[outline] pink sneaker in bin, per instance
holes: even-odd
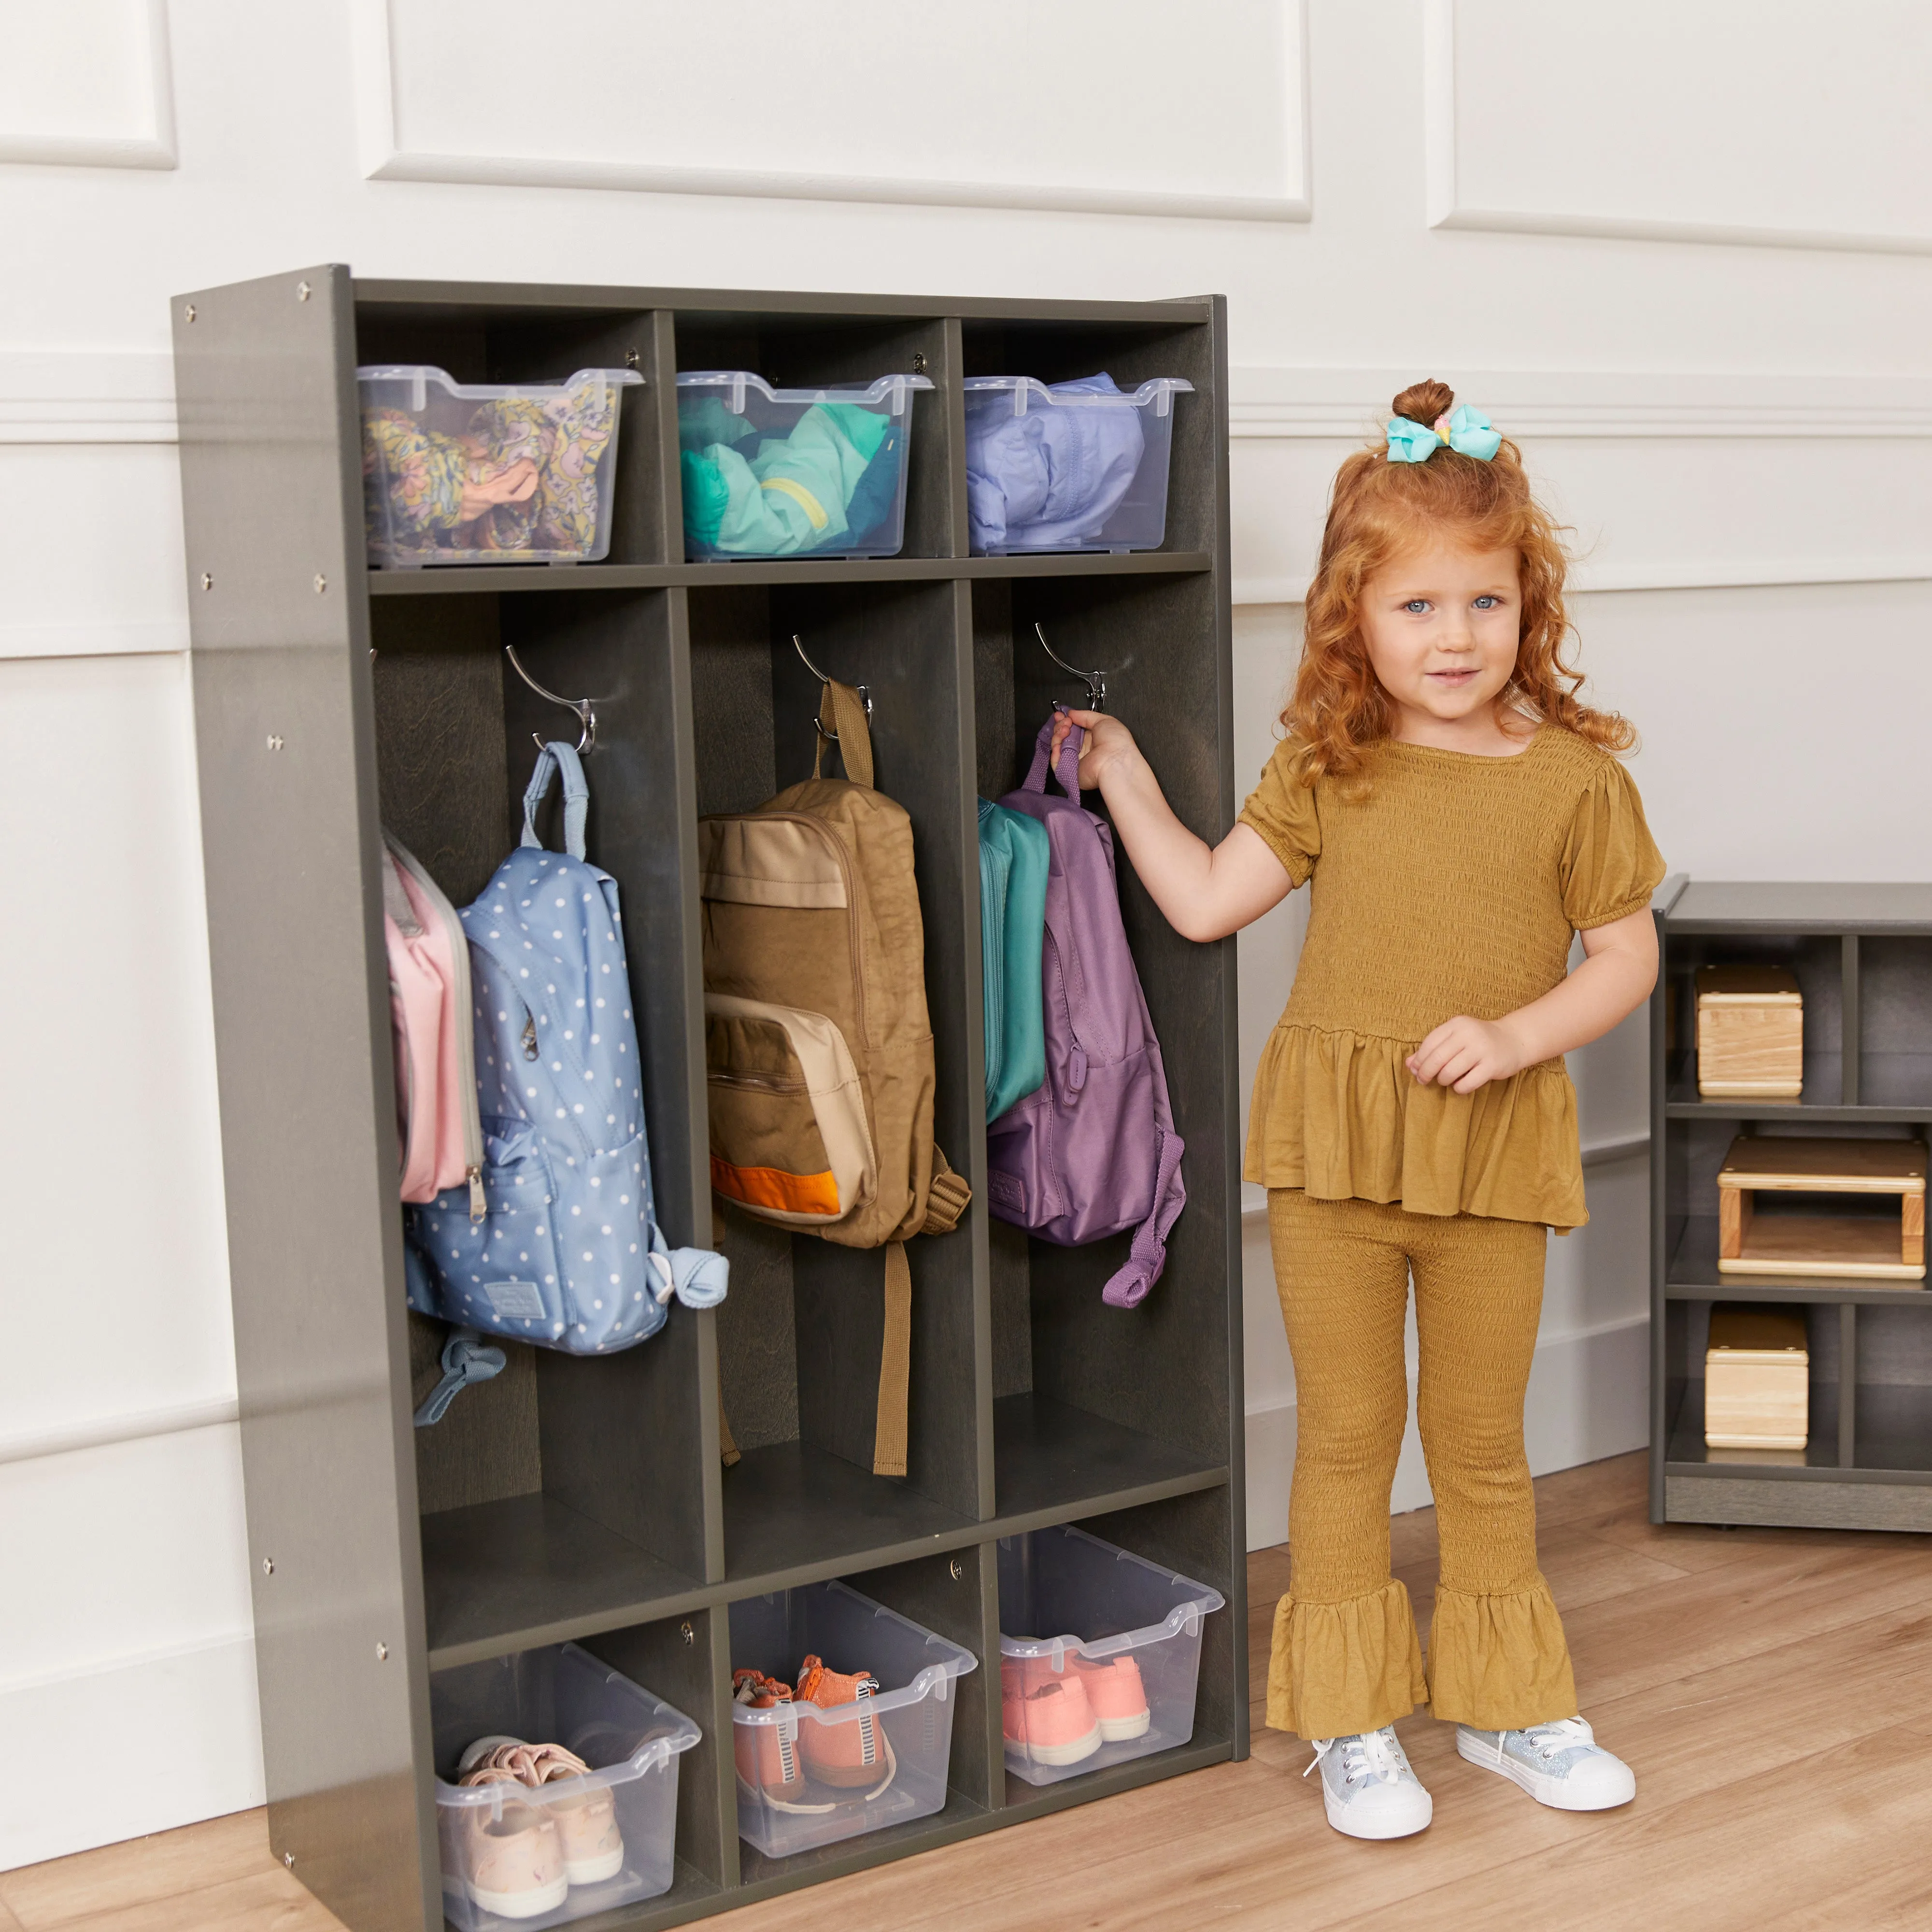
[[[615,1876],[622,1868],[625,1845],[616,1819],[614,1799],[608,1787],[598,1787],[574,1794],[558,1794],[538,1808],[556,1824],[568,1884],[581,1886],[598,1883]],[[465,1784],[484,1782],[484,1773],[500,1773],[535,1790],[586,1776],[592,1768],[578,1756],[554,1743],[532,1745],[507,1736],[478,1739],[466,1750],[460,1766]]]
[[[567,1896],[568,1884],[557,1825],[543,1810],[506,1794],[499,1810],[481,1806],[467,1809],[461,1853],[462,1880],[471,1900],[484,1910],[513,1921],[534,1918],[561,1907]],[[460,1780],[466,1786],[522,1784],[512,1772],[490,1767],[470,1772]]]
[[[1010,1671],[1003,1663],[1002,1678],[1003,1729],[1006,1741],[1022,1750],[1030,1762],[1060,1767],[1082,1761],[1100,1749],[1102,1733],[1078,1674],[1071,1670],[1055,1676],[1049,1666],[1035,1682],[1031,1670]]]
[[[1075,1660],[1076,1670],[1100,1726],[1103,1742],[1111,1743],[1129,1742],[1146,1735],[1150,1724],[1150,1714],[1138,1666],[1130,1655],[1124,1654],[1095,1660],[1081,1656]]]

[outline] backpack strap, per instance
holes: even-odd
[[[965,1179],[952,1170],[936,1144],[933,1150],[933,1170],[928,1201],[926,1217],[920,1232],[932,1234],[950,1233],[956,1228],[972,1198],[970,1186]]]
[[[909,1387],[911,1286],[909,1266],[903,1241],[892,1240],[885,1248],[884,1321],[875,1426],[874,1474],[903,1478],[908,1468],[908,1406]]]
[[[828,680],[823,689],[813,776],[820,777],[826,742],[836,741],[848,780],[866,789],[874,788],[874,766],[864,706],[856,688]]]
[[[1159,1279],[1165,1267],[1166,1238],[1186,1202],[1186,1192],[1179,1172],[1184,1144],[1181,1138],[1171,1130],[1156,1127],[1159,1144],[1153,1210],[1134,1234],[1126,1263],[1106,1283],[1102,1299],[1107,1306],[1129,1309],[1139,1305]]]
[[[567,742],[556,741],[543,746],[524,796],[522,846],[542,848],[542,842],[535,827],[535,813],[548,795],[553,773],[561,771],[564,803],[565,848],[569,855],[580,860],[586,857],[585,834],[588,799],[587,788],[578,752]]]
[[[444,1376],[414,1414],[416,1427],[430,1427],[440,1420],[457,1396],[466,1386],[495,1378],[506,1366],[507,1355],[501,1348],[484,1343],[478,1330],[460,1326],[452,1330],[440,1357]]]
[[[1062,748],[1060,760],[1052,772],[1066,796],[1078,802],[1080,794],[1077,762],[1086,736],[1084,728],[1072,724]],[[1042,795],[1046,791],[1052,734],[1058,711],[1057,707],[1055,716],[1042,726],[1036,738],[1034,758],[1022,788]]]

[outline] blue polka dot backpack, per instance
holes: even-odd
[[[668,1247],[653,1209],[639,1060],[616,881],[584,857],[588,790],[577,752],[566,742],[544,747],[525,796],[523,838],[478,898],[459,914],[468,943],[482,1154],[480,1189],[465,1182],[405,1210],[409,1306],[458,1328],[444,1354],[445,1381],[418,1414],[418,1424],[436,1420],[465,1382],[487,1378],[502,1365],[500,1350],[475,1347],[467,1331],[480,1331],[580,1354],[610,1353],[642,1342],[663,1326],[673,1294],[689,1307],[715,1306],[726,1294],[728,1263],[718,1253]],[[561,772],[566,852],[545,850],[535,826],[536,812]]]

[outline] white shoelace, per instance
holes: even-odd
[[[1316,1756],[1302,1775],[1306,1778],[1338,1745],[1341,1750],[1344,1784],[1352,1785],[1362,1778],[1392,1783],[1399,1781],[1404,1768],[1392,1730],[1385,1727],[1373,1732],[1312,1742]]]

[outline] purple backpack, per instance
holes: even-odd
[[[1043,824],[1051,848],[1043,964],[1046,1081],[988,1127],[990,1211],[1059,1246],[1079,1246],[1136,1228],[1128,1258],[1103,1289],[1106,1304],[1130,1309],[1144,1299],[1165,1268],[1166,1238],[1186,1200],[1179,1167],[1184,1144],[1174,1130],[1160,1054],[1120,916],[1111,827],[1078,803],[1078,756],[1084,734],[1072,730],[1054,775],[1066,797],[1048,796],[1046,785],[1052,724],[1041,730],[1025,784],[999,802]]]

